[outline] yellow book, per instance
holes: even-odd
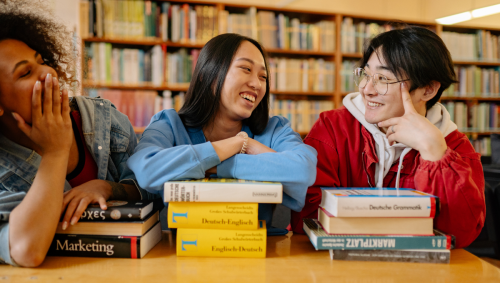
[[[236,229],[232,230],[200,229],[181,228],[177,230],[176,250],[178,256],[235,257],[248,257],[265,258],[266,254],[267,233],[265,221],[260,220],[258,230],[252,230],[254,231]]]
[[[252,230],[258,229],[258,203],[194,203],[170,202],[168,208],[168,228],[191,228],[214,229],[229,229]]]

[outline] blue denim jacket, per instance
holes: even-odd
[[[110,101],[98,98],[75,96],[76,101],[82,118],[82,125],[85,142],[98,166],[98,179],[133,184],[137,186],[133,172],[127,167],[126,163],[129,157],[134,151],[137,141],[133,128],[126,115],[119,112]],[[9,242],[9,214],[24,198],[31,186],[36,174],[42,157],[34,151],[14,143],[0,134],[0,262],[16,265],[10,257]],[[155,196],[139,188],[142,199],[151,199]],[[70,191],[71,187],[66,181],[64,191]]]

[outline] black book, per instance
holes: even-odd
[[[157,222],[151,229],[141,236],[114,236],[92,235],[68,234],[56,234],[50,247],[48,253],[49,256],[63,256],[86,257],[98,257],[121,258],[143,258],[161,239],[162,235],[160,222]]]
[[[428,263],[450,263],[450,250],[443,249],[445,250],[330,250],[330,256],[332,260],[366,261],[396,262],[405,262]]]
[[[88,206],[81,216],[79,222],[89,222],[112,221],[117,221],[121,222],[126,221],[139,221],[145,219],[151,212],[162,209],[164,205],[162,199],[159,198],[154,200],[132,201],[127,201],[115,200],[107,201],[107,210],[102,210],[98,204],[93,204]],[[62,217],[64,217],[63,213]]]

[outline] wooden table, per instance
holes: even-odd
[[[0,282],[100,282],[108,283],[115,282],[229,282],[235,283],[246,282],[347,282],[351,283],[412,282],[440,283],[447,282],[470,282],[475,283],[500,282],[500,269],[461,249],[452,251],[450,264],[405,263],[375,262],[335,261],[330,260],[328,251],[316,251],[305,235],[290,235],[268,238],[267,255],[266,259],[240,258],[215,258],[175,257],[175,240],[169,232],[164,232],[162,241],[142,259],[79,258],[73,257],[48,257],[40,268],[17,268],[4,265],[0,267]]]

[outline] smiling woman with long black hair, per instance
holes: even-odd
[[[264,52],[259,43],[249,38],[235,34],[223,34],[212,39],[201,50],[187,94],[185,103],[178,113],[173,110],[164,110],[155,115],[144,133],[134,154],[127,163],[134,172],[141,187],[151,192],[163,194],[163,182],[176,180],[199,179],[208,176],[263,181],[274,181],[283,183],[284,192],[283,204],[293,210],[300,211],[303,206],[307,187],[314,182],[316,175],[316,151],[303,143],[299,135],[292,130],[288,121],[282,117],[269,117],[269,88],[268,69]],[[261,204],[259,208],[259,218],[271,223],[272,206]]]

